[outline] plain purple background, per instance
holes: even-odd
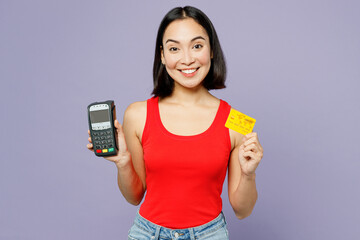
[[[172,7],[190,5],[199,7],[210,17],[217,30],[228,64],[227,89],[212,91],[214,95],[227,101],[235,108],[257,119],[254,131],[258,132],[265,154],[257,172],[258,201],[252,215],[241,221],[236,219],[229,204],[225,184],[223,198],[225,214],[229,225],[230,239],[276,239],[280,240],[327,239],[357,239],[360,234],[359,152],[360,84],[360,1],[301,0],[219,1],[198,0],[194,1],[143,1],[11,0],[0,0],[0,96],[1,100],[0,223],[0,239],[52,240],[69,239],[125,239],[138,207],[132,206],[125,201],[117,187],[116,168],[113,164],[95,156],[86,149],[88,128],[86,107],[91,102],[110,99],[116,100],[118,116],[121,120],[125,109],[131,102],[148,99],[152,89],[152,64],[157,27],[163,17]]]

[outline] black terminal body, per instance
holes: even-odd
[[[95,155],[100,157],[117,155],[117,149],[114,121],[116,118],[116,114],[114,102],[113,100],[109,100],[102,102],[97,102],[93,103],[88,106],[88,117],[89,127]]]

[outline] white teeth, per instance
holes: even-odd
[[[190,74],[196,71],[196,69],[191,69],[187,70],[181,70],[183,73]]]

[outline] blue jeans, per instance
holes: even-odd
[[[128,238],[130,240],[229,240],[228,232],[225,219],[223,213],[220,213],[218,217],[211,221],[203,225],[197,227],[182,229],[171,229],[160,226],[153,223],[147,220],[138,213],[137,214],[133,225],[129,231]]]

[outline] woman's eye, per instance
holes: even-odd
[[[198,44],[194,45],[195,50],[196,49],[198,49],[202,48],[202,45],[201,44]]]
[[[172,47],[168,50],[172,52],[173,52],[178,50],[179,49],[175,47]]]

